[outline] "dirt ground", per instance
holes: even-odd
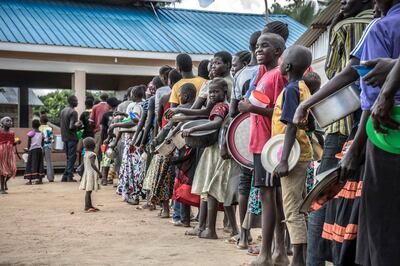
[[[220,239],[216,240],[207,240],[184,236],[185,228],[175,227],[170,223],[171,219],[161,219],[157,217],[158,211],[141,210],[122,202],[112,186],[108,186],[93,194],[93,204],[102,210],[97,213],[84,213],[83,208],[84,192],[78,190],[78,183],[60,183],[58,176],[55,183],[45,183],[41,185],[26,186],[21,176],[9,181],[9,195],[0,195],[0,265],[181,265],[239,265],[244,262],[250,262],[254,257],[246,256],[246,251],[238,250],[234,245],[223,242],[229,235],[223,233],[220,228],[218,232]],[[222,222],[217,223],[222,228]]]

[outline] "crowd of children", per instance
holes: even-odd
[[[399,51],[400,2],[395,0],[375,0],[375,15],[383,17],[368,24],[374,1],[342,1],[343,8],[331,30],[331,44],[338,42],[344,54],[334,55],[339,50],[330,50],[327,73],[334,77],[320,90],[321,78],[311,70],[312,54],[306,47],[296,45],[286,48],[285,43],[289,35],[288,26],[281,22],[268,23],[262,31],[254,32],[249,38],[249,51],[242,51],[232,55],[225,51],[216,52],[211,59],[202,61],[198,67],[198,76],[194,76],[192,59],[186,54],[179,54],[176,59],[176,69],[165,65],[147,86],[141,85],[128,88],[123,103],[113,97],[103,100],[103,114],[94,134],[90,111],[81,117],[82,122],[76,127],[85,129],[80,189],[85,190],[85,212],[97,212],[91,201],[91,193],[113,182],[113,175],[118,181],[114,184],[117,193],[127,204],[140,205],[141,199],[145,200],[141,208],[154,211],[160,205],[160,218],[172,218],[175,226],[191,227],[191,221],[197,219],[198,225],[184,234],[217,240],[216,220],[218,211],[223,211],[232,237],[228,242],[234,242],[239,249],[247,249],[252,241],[250,229],[257,227],[257,220],[261,220],[262,234],[260,247],[249,247],[249,254],[259,256],[249,265],[290,265],[288,254],[292,254],[291,265],[323,265],[326,260],[338,265],[390,265],[399,260],[399,217],[396,213],[399,191],[396,180],[399,176],[400,155],[383,151],[367,140],[365,129],[366,122],[371,113],[375,130],[399,129],[399,122],[390,118],[392,108],[399,104]],[[328,129],[324,154],[319,154],[314,144],[324,145],[322,137],[315,131],[316,125],[307,110],[315,103],[352,82],[360,84],[363,115],[347,117],[334,128]],[[335,167],[339,162],[331,157],[340,151],[347,138],[354,139],[341,162],[341,178],[346,184],[341,192],[325,207],[308,217],[299,212],[305,193],[313,187],[313,162],[322,160],[319,172]],[[221,131],[240,113],[250,113],[250,142],[247,148],[253,157],[253,170],[240,165],[228,153],[224,134],[217,140],[194,136],[198,133]],[[34,120],[28,136],[28,159],[25,175],[29,185],[34,179],[39,185],[44,177],[43,164],[43,149],[47,162],[46,147],[51,143],[52,135],[44,116],[40,121]],[[6,193],[8,181],[16,172],[13,148],[19,141],[10,130],[12,122],[9,117],[1,119],[0,146],[0,163],[1,193]],[[269,139],[279,135],[285,136],[280,161],[272,172],[267,172],[263,166],[261,156],[264,146]],[[352,66],[367,60],[372,71],[361,81]],[[266,107],[255,105],[249,99],[253,91],[265,95],[270,100]],[[289,156],[296,141],[300,146],[300,160],[289,171]],[[346,20],[358,16],[359,28],[349,28]],[[336,38],[346,30],[358,38],[343,37],[342,44]],[[180,140],[194,138],[197,144],[181,145]],[[189,128],[186,123],[195,120],[203,121]],[[353,124],[353,130],[343,131],[347,123]],[[239,210],[239,227],[236,220],[236,204]],[[87,99],[88,110],[94,105]],[[103,144],[98,152],[98,142]],[[197,218],[192,214],[198,209]]]

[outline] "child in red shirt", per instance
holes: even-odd
[[[257,62],[265,67],[267,71],[258,82],[256,90],[265,94],[270,100],[269,105],[265,108],[258,107],[251,104],[247,99],[239,103],[239,111],[243,113],[251,112],[250,140],[249,151],[254,155],[254,185],[261,188],[262,214],[262,243],[259,256],[252,264],[259,265],[267,265],[272,264],[271,248],[274,232],[276,220],[276,189],[280,184],[279,179],[273,177],[270,173],[266,173],[261,163],[261,153],[264,146],[271,136],[271,119],[276,99],[283,89],[287,81],[285,77],[279,70],[278,61],[285,48],[285,42],[283,38],[277,34],[267,33],[261,35],[257,42],[256,49]],[[286,252],[283,244],[276,247],[276,253],[283,256]]]

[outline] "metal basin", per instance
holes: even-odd
[[[190,134],[190,136],[186,137],[185,138],[185,142],[187,146],[194,148],[201,148],[209,146],[214,144],[218,140],[218,136],[219,130],[217,129],[215,130],[197,131]],[[196,120],[185,123],[182,127],[182,130],[190,128],[196,126],[204,124],[209,122],[209,120],[207,119],[199,119],[201,120]]]
[[[343,88],[337,92],[333,94],[311,107],[310,110],[312,114],[317,121],[320,127],[325,127],[357,111],[360,107],[360,91],[352,86],[348,86]]]

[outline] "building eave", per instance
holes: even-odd
[[[0,42],[0,50],[3,51],[22,52],[43,53],[54,54],[77,55],[82,55],[102,57],[129,58],[149,59],[166,60],[174,60],[179,53],[153,52],[141,51],[119,50],[111,49],[91,48],[64,46],[46,45],[26,44],[6,42]],[[198,62],[204,59],[209,59],[213,54],[189,54],[192,58],[192,60]]]

